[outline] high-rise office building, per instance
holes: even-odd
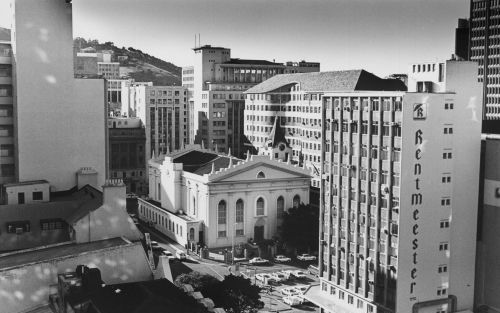
[[[189,135],[187,127],[189,123],[187,92],[186,87],[176,86],[153,86],[149,83],[134,83],[122,86],[122,116],[135,117],[140,118],[146,129],[146,142],[145,153],[146,163],[154,154],[161,154],[180,149],[189,142]]]
[[[482,95],[474,62],[447,61],[441,64],[416,64],[409,69],[409,92],[386,91],[368,92],[341,90],[324,94],[322,99],[321,154],[321,198],[319,262],[320,286],[312,288],[305,296],[320,306],[324,312],[457,312],[473,309],[477,210],[478,186],[470,181],[472,177],[479,177],[479,159],[482,107],[480,101]],[[441,68],[443,81],[439,81]]]
[[[373,92],[379,90],[405,91],[406,87],[403,82],[397,79],[383,79],[363,70],[353,70],[349,71],[321,72],[277,75],[246,91],[246,99],[244,118],[244,134],[251,144],[253,148],[257,149],[259,154],[268,149],[268,136],[272,132],[275,119],[279,119],[280,128],[284,128],[284,136],[292,149],[290,157],[292,163],[298,163],[312,169],[315,176],[312,183],[313,187],[319,187],[319,170],[321,166],[321,123],[322,95],[327,92],[331,92],[341,90],[355,92]],[[341,125],[342,128],[348,125]]]
[[[287,65],[263,60],[239,59],[231,58],[231,50],[227,48],[205,45],[193,49],[195,53],[194,67],[185,69],[186,84],[192,85],[193,97],[193,116],[192,120],[193,126],[193,134],[192,141],[199,144],[203,142],[205,147],[213,149],[217,146],[220,152],[227,152],[230,147],[235,156],[242,157],[249,147],[244,144],[249,144],[244,136],[243,123],[245,102],[243,92],[255,85],[278,74],[297,72],[319,71],[319,63],[315,63],[302,61],[298,63],[289,62]]]
[[[498,66],[500,63],[500,48],[497,47],[500,42],[500,3],[495,0],[470,0],[470,44],[469,59],[473,61],[477,61],[479,65],[478,72],[478,78],[483,86],[483,104],[484,108],[483,113],[483,119],[486,121],[483,126],[486,132],[500,132],[500,126],[496,120],[500,119],[500,80]]]
[[[0,104],[4,110],[0,123],[0,148],[2,152],[1,176],[4,184],[6,180],[25,181],[44,179],[49,182],[51,191],[59,191],[68,190],[76,186],[76,173],[82,167],[94,169],[98,174],[97,185],[103,186],[107,168],[107,135],[105,101],[105,81],[101,79],[74,79],[72,18],[72,6],[70,1],[48,0],[13,0],[12,7],[14,20],[12,26],[12,50],[3,42],[0,62],[4,73],[12,73],[12,77],[0,77],[5,82],[0,84]]]

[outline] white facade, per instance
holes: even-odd
[[[98,173],[98,184],[102,185],[106,176],[107,164],[106,141],[107,136],[105,102],[105,82],[101,79],[75,79],[73,69],[73,44],[71,4],[64,1],[54,0],[13,0],[14,19],[12,34],[14,74],[15,137],[17,141],[16,160],[17,181],[28,181],[44,179],[50,183],[52,191],[68,190],[77,185],[76,172],[82,167],[93,167]]]
[[[309,200],[310,171],[264,156],[252,156],[245,161],[225,155],[218,155],[210,151],[190,148],[150,163],[150,198],[160,203],[162,207],[148,208],[155,211],[152,218],[140,213],[142,218],[149,221],[154,221],[154,214],[166,214],[185,219],[184,225],[197,223],[194,231],[183,225],[181,238],[186,238],[190,241],[201,242],[210,248],[227,247],[234,243],[246,243],[251,238],[256,241],[273,238],[277,233],[283,211],[302,202],[307,204]],[[194,151],[204,158],[208,154],[216,158],[213,170],[208,169],[205,174],[198,174],[187,170],[190,166],[175,162],[176,158],[184,156]],[[165,231],[162,225],[156,227],[172,238],[171,233]],[[227,166],[220,167],[221,162],[226,162]],[[167,230],[171,222],[167,221]],[[190,232],[194,235],[191,239]]]
[[[453,312],[473,309],[478,187],[481,120],[481,89],[475,78],[475,63],[447,61],[444,82],[445,93],[385,92],[365,94],[359,93],[325,93],[323,100],[325,111],[323,117],[323,158],[326,166],[322,176],[322,232],[320,248],[321,295],[330,294],[331,304],[322,308],[334,312],[337,306],[348,312]],[[334,123],[347,122],[352,127],[335,129]],[[335,143],[345,148],[331,148]]]

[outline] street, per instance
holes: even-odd
[[[304,262],[296,260],[286,263],[270,263],[266,265],[251,265],[246,262],[240,262],[238,271],[236,265],[230,265],[206,259],[201,259],[196,255],[188,254],[187,259],[183,261],[177,260],[170,261],[172,276],[174,279],[180,274],[195,271],[213,276],[220,280],[224,279],[224,276],[231,274],[242,275],[249,278],[252,283],[262,286],[261,282],[255,279],[255,275],[261,273],[270,273],[288,270],[303,270],[307,277],[303,279],[288,280],[277,285],[272,286],[272,290],[263,289],[261,293],[261,301],[263,301],[265,306],[260,312],[319,312],[318,308],[312,305],[303,305],[292,307],[282,302],[283,297],[281,290],[287,287],[302,285],[314,285],[319,283],[317,277],[307,273],[307,267],[312,262]],[[160,247],[173,253],[174,255],[177,250],[185,251],[184,248],[156,230],[149,227],[142,223],[137,227],[143,232],[149,232],[152,240],[157,241]],[[161,251],[154,251],[155,264],[157,264]]]

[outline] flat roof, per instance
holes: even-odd
[[[10,183],[4,184],[4,187],[24,186],[27,185],[45,184],[48,184],[48,181],[44,180],[36,180],[32,181],[28,181],[20,182]]]
[[[202,46],[193,48],[194,51],[198,50],[209,49],[228,50],[230,50],[229,48],[219,47],[217,47],[209,45],[204,45]]]
[[[75,256],[87,252],[89,252],[130,244],[123,239],[118,237],[115,238],[92,242],[79,244],[74,243],[68,244],[50,246],[42,249],[33,249],[18,251],[20,252],[10,253],[5,256],[0,255],[0,272],[11,268],[34,263],[39,263],[71,256]]]

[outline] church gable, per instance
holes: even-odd
[[[300,178],[310,178],[308,172],[300,168],[284,164],[287,167],[282,167],[264,163],[258,163],[252,166],[242,167],[241,170],[237,167],[227,171],[227,175],[225,175],[223,171],[220,176],[211,181],[223,182],[246,181],[253,181],[261,179],[264,180],[286,180]]]

